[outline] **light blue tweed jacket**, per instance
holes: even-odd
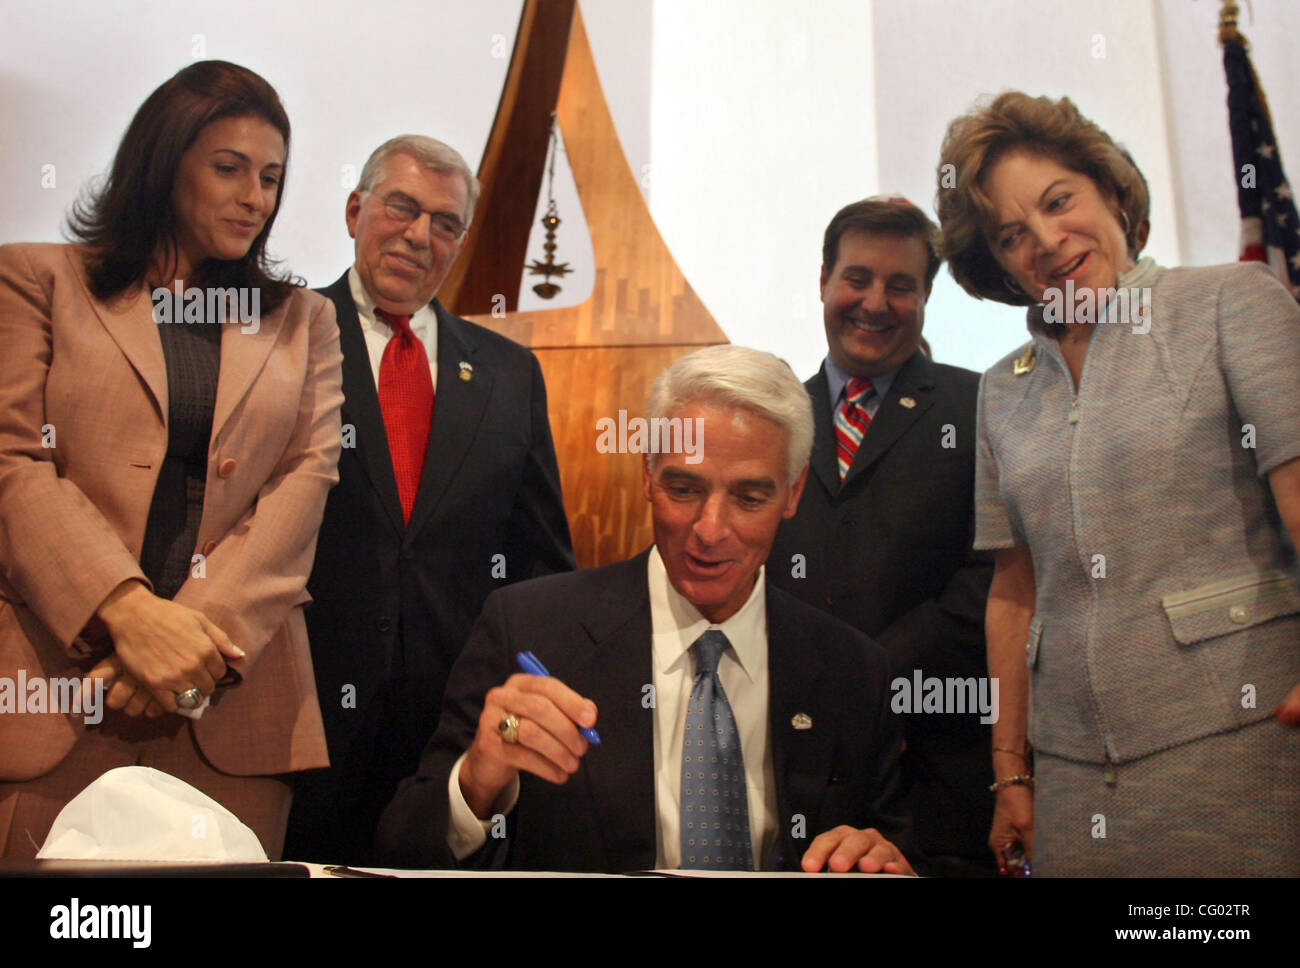
[[[1300,306],[1259,263],[1162,270],[1145,260],[1133,275],[1150,288],[1150,328],[1102,323],[1091,338],[1077,396],[1057,344],[1042,335],[997,363],[982,377],[978,414],[976,548],[1030,547],[1036,582],[1035,614],[1026,648],[1030,676],[1030,740],[1038,750],[1085,762],[1121,762],[1266,718],[1300,678],[1300,593],[1293,550],[1280,526],[1265,475],[1300,452]]]

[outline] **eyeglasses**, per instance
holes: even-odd
[[[379,200],[390,218],[405,225],[414,222],[423,214],[430,215],[430,231],[432,235],[444,241],[451,242],[459,239],[467,232],[467,227],[457,216],[443,212],[435,212],[422,209],[410,199],[399,195]]]

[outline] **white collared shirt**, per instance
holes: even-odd
[[[680,868],[680,787],[686,710],[692,689],[695,668],[690,646],[708,629],[720,629],[731,644],[719,661],[718,674],[737,724],[745,766],[750,831],[756,869],[772,869],[777,845],[776,789],[769,733],[769,688],[765,580],[764,570],[761,566],[753,590],[743,606],[722,624],[711,624],[670,583],[657,546],[651,550],[647,569],[652,623],[653,659],[652,675],[655,689],[654,746],[656,805],[656,867],[668,869]]]
[[[654,762],[656,822],[656,868],[680,868],[680,805],[681,763],[686,711],[694,679],[694,664],[690,649],[695,640],[710,627],[720,629],[732,644],[720,659],[718,674],[736,720],[745,766],[749,818],[755,870],[775,867],[778,839],[775,774],[769,732],[769,682],[764,568],[760,568],[753,590],[742,608],[720,625],[711,624],[671,584],[656,546],[649,554],[647,574],[652,630],[652,674],[655,698],[654,733]],[[449,777],[450,821],[447,842],[459,861],[485,843],[491,822],[479,820],[466,804],[457,780],[465,754],[456,762]],[[518,777],[502,793],[494,807],[504,814],[513,809],[518,795]]]
[[[349,269],[348,278],[350,292],[354,301],[366,346],[376,387],[378,387],[381,363],[384,352],[394,332],[393,328],[375,315],[375,302],[366,290],[354,265]],[[437,317],[430,304],[426,304],[412,315],[409,322],[412,332],[422,342],[428,359],[435,392],[437,381]]]

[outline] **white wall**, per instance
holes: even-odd
[[[945,125],[979,94],[1017,86],[1034,93],[1066,94],[1133,151],[1151,183],[1154,206],[1150,253],[1165,263],[1207,263],[1236,258],[1237,225],[1220,52],[1215,37],[1218,3],[1207,0],[1094,0],[1087,4],[1039,0],[829,0],[582,0],[597,67],[626,152],[671,250],[730,338],[781,354],[802,374],[812,373],[824,351],[817,285],[821,231],[839,205],[883,190],[900,190],[931,208],[938,147]],[[294,124],[292,171],[272,248],[313,285],[331,282],[351,260],[351,245],[342,225],[342,202],[368,150],[400,130],[430,133],[456,146],[477,166],[495,112],[520,9],[520,0],[277,0],[198,0],[169,7],[149,0],[0,0],[0,241],[57,240],[66,208],[85,179],[106,169],[125,124],[147,93],[196,54],[243,62],[277,85]],[[926,331],[939,359],[981,369],[1021,341],[1024,327],[1016,311],[968,299],[943,271],[929,305]],[[1300,171],[1300,74],[1292,66],[1294,38],[1300,35],[1300,6],[1292,0],[1253,0],[1255,23],[1242,21],[1277,124],[1284,161]],[[580,300],[590,288],[589,251],[570,175],[561,167],[556,179],[563,226],[559,256],[586,271],[566,279],[563,299]],[[55,165],[55,186],[42,188],[43,165]]]
[[[476,166],[498,102],[518,18],[519,0],[477,0],[473,3],[385,0],[364,5],[304,0],[196,0],[172,6],[144,0],[4,0],[0,40],[0,240],[58,240],[62,215],[84,180],[107,169],[126,124],[149,92],[186,63],[204,57],[232,60],[259,72],[278,89],[294,129],[288,185],[271,248],[314,285],[332,282],[351,261],[351,244],[343,224],[343,204],[369,151],[392,135],[411,130],[434,134],[458,148]],[[40,189],[41,165],[56,165],[57,189]]]
[[[873,91],[871,7],[860,0],[819,0],[815,3],[755,3],[744,0],[656,0],[651,143],[650,194],[653,214],[682,269],[731,340],[768,350],[785,358],[801,376],[812,374],[826,350],[818,288],[821,242],[826,223],[843,203],[874,193],[877,182],[876,107]]]

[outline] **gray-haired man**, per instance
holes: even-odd
[[[907,825],[897,808],[901,723],[889,712],[886,656],[865,636],[765,583],[763,565],[779,523],[794,514],[806,477],[814,423],[807,394],[787,365],[766,353],[725,344],[684,356],[655,382],[648,418],[692,423],[699,448],[645,455],[643,477],[656,543],[636,558],[603,567],[526,582],[493,594],[450,678],[442,718],[414,776],[404,782],[381,822],[378,843],[398,863],[418,867],[501,862],[518,869],[624,872],[654,868],[773,869],[911,873],[898,845]],[[532,651],[554,677],[514,673],[519,651]]]
[[[431,138],[405,134],[375,150],[344,207],[348,231],[355,241],[355,265],[322,292],[336,304],[343,353],[344,439],[339,482],[328,499],[308,590],[315,600],[306,614],[332,767],[298,776],[285,856],[297,859],[369,864],[374,825],[400,778],[410,773],[435,726],[446,678],[489,592],[511,582],[574,567],[540,365],[529,349],[447,312],[434,296],[460,250],[478,195],[478,182],[458,152]]]

